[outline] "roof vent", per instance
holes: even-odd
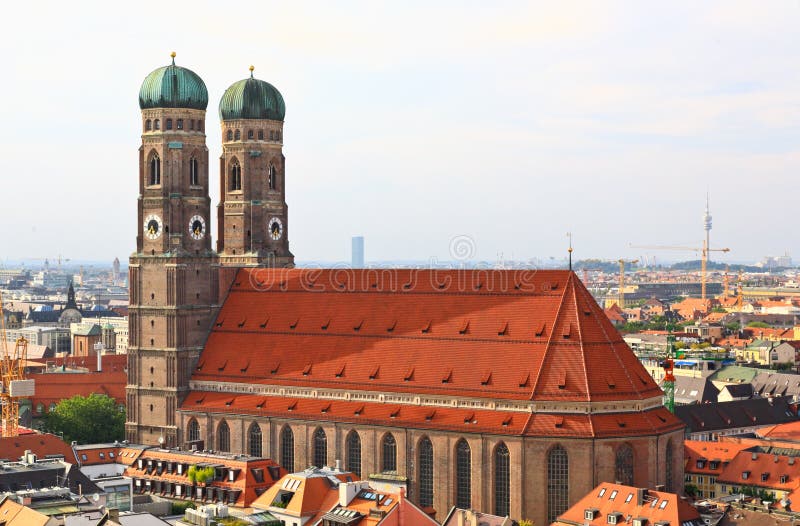
[[[499,330],[498,332],[498,336],[504,336],[508,334],[508,322],[505,322]]]
[[[377,378],[379,373],[380,368],[379,364],[372,369],[372,370],[369,375],[369,380],[373,380]]]

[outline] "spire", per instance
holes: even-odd
[[[172,59],[172,64],[174,67],[175,63],[176,52],[172,51],[170,55]]]
[[[66,309],[71,309],[69,308],[77,309],[77,305],[75,299],[75,293],[73,283],[71,280],[68,289]]]
[[[568,255],[569,261],[569,270],[571,271],[573,270],[572,265],[572,254],[573,250],[572,243],[572,236],[571,232],[567,232],[567,236],[569,239]]]
[[[250,65],[249,69],[250,73],[250,78],[254,78],[253,75],[254,69],[255,69],[253,65]]]

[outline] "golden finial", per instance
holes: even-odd
[[[252,79],[253,77],[253,73],[254,69],[255,69],[253,65],[251,65],[250,64],[249,69],[251,76]]]
[[[172,59],[172,64],[175,65],[175,62],[176,52],[172,51],[170,55]]]

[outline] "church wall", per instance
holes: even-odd
[[[472,507],[488,513],[494,513],[494,450],[502,441],[508,447],[510,455],[510,514],[513,519],[530,518],[538,524],[547,524],[548,453],[556,444],[566,449],[569,463],[569,504],[576,502],[602,481],[614,481],[614,462],[616,449],[624,443],[634,448],[634,484],[644,488],[665,483],[666,472],[663,465],[667,440],[673,439],[673,483],[682,486],[682,430],[658,436],[606,439],[556,439],[548,437],[520,437],[462,433],[383,426],[355,425],[346,423],[235,415],[219,415],[181,410],[179,414],[179,425],[185,429],[190,418],[196,418],[206,439],[206,449],[216,449],[216,428],[223,418],[229,423],[231,434],[231,452],[249,454],[248,431],[251,422],[258,422],[262,430],[263,456],[280,461],[280,432],[286,424],[292,427],[295,440],[294,456],[296,472],[313,464],[313,433],[319,426],[326,432],[328,449],[327,464],[332,467],[339,459],[344,470],[347,465],[346,437],[354,429],[361,437],[361,465],[362,479],[381,472],[381,439],[388,432],[392,433],[397,443],[397,458],[398,474],[409,479],[409,498],[418,502],[417,483],[418,479],[417,446],[421,438],[428,436],[434,447],[434,507],[440,520],[449,510],[456,498],[456,443],[463,438],[470,444],[472,469],[471,482]]]

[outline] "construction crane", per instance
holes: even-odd
[[[619,259],[618,262],[620,266],[619,279],[618,305],[621,309],[625,309],[624,284],[624,279],[625,265],[628,264],[634,265],[638,263],[638,260],[629,260]]]
[[[674,365],[677,358],[674,342],[676,340],[672,334],[667,334],[667,354],[665,359],[660,362],[660,366],[664,369],[665,375],[661,385],[664,392],[664,406],[672,413],[674,413],[675,382],[674,371]]]
[[[743,306],[743,271],[740,269],[739,271],[737,285],[737,292],[736,311],[741,313]]]
[[[701,252],[701,298],[706,299],[707,270],[708,256],[708,252],[721,252],[726,253],[731,250],[728,248],[709,248],[706,241],[704,240],[701,248],[680,246],[664,246],[658,245],[654,246],[636,245],[631,245],[631,248],[636,248],[654,250],[669,250],[686,251]]]
[[[0,404],[1,408],[0,415],[0,436],[5,437],[13,437],[18,435],[19,429],[19,402],[21,398],[33,397],[34,391],[34,380],[25,380],[24,371],[27,358],[27,340],[22,337],[18,338],[15,343],[13,353],[9,351],[9,346],[7,340],[3,307],[2,295],[0,295]]]

